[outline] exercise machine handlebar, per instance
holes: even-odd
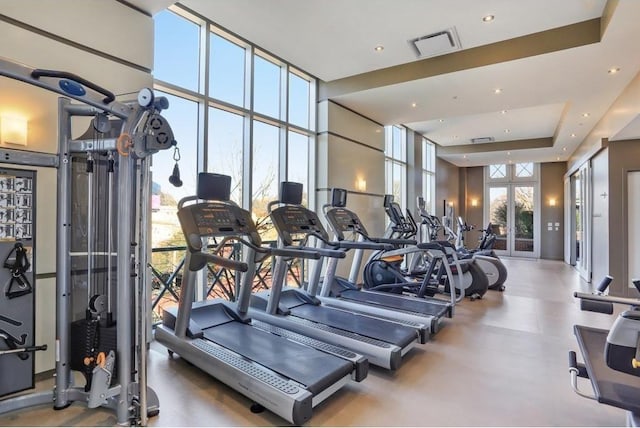
[[[35,69],[31,72],[31,76],[35,79],[39,79],[41,77],[49,77],[69,80],[88,87],[93,90],[105,96],[102,103],[109,104],[115,100],[115,95],[110,91],[88,80],[69,72],[55,70],[39,69]],[[64,81],[59,83],[63,90],[68,91],[71,89],[67,88],[62,87]],[[80,85],[75,90],[81,90]],[[83,95],[82,93],[77,95]]]

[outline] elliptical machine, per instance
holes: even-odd
[[[496,236],[492,229],[491,223],[489,223],[486,229],[481,229],[482,235],[478,247],[474,249],[467,249],[464,244],[464,232],[473,230],[475,226],[469,225],[463,221],[462,217],[458,216],[458,227],[456,235],[455,246],[459,258],[464,259],[474,258],[486,275],[489,281],[489,289],[500,291],[505,291],[504,283],[507,278],[507,269],[493,250],[493,246],[495,242]]]
[[[455,275],[460,268],[459,274],[462,278],[462,284],[460,288],[465,289],[465,295],[472,299],[481,298],[489,288],[489,279],[478,263],[476,257],[469,258],[462,260],[454,245],[447,240],[443,240],[439,239],[439,232],[445,228],[438,217],[431,215],[426,211],[423,197],[417,197],[418,212],[422,220],[418,228],[418,236],[420,242],[434,242],[440,244],[446,253]]]
[[[417,293],[421,296],[434,296],[437,292],[452,293],[450,286],[452,282],[445,269],[451,269],[452,275],[459,274],[454,286],[455,292],[460,294],[458,301],[466,296],[473,300],[481,298],[486,292],[488,284],[486,277],[473,260],[461,261],[457,258],[454,247],[446,241],[421,242],[416,246],[407,249],[400,255],[396,257],[397,253],[381,252],[373,253],[366,265],[363,274],[365,286],[373,287],[393,283],[402,283],[409,284],[413,282],[421,283]],[[394,200],[392,195],[386,195],[384,204],[386,213],[392,222],[387,229],[384,237],[392,237],[397,236],[405,239],[412,238],[417,234],[418,228],[410,213],[405,218],[400,207]],[[430,256],[430,251],[420,251],[423,248],[436,250],[446,256],[442,258],[434,258]],[[407,267],[403,267],[404,256],[408,256]]]

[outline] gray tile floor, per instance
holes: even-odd
[[[571,327],[576,323],[608,328],[614,319],[606,315],[581,312],[572,296],[574,290],[589,290],[589,285],[581,281],[573,269],[561,262],[505,259],[509,274],[506,291],[502,293],[490,291],[481,301],[466,301],[456,309],[456,315],[432,341],[411,351],[401,368],[394,373],[374,368],[363,383],[352,383],[315,408],[309,426],[619,426],[625,423],[625,412],[577,396],[570,387],[567,366],[567,350],[577,350]],[[268,412],[254,414],[249,411],[250,401],[177,357],[170,359],[162,345],[153,342],[150,353],[149,382],[160,397],[161,410],[158,416],[150,420],[150,426],[263,426],[286,425],[285,421]],[[110,426],[116,423],[115,415],[105,410],[88,410],[80,404],[59,412],[43,406],[0,416],[0,426]],[[38,389],[48,388],[51,381],[38,383]],[[583,389],[589,389],[588,383],[582,383]]]

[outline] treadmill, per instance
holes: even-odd
[[[272,289],[254,294],[251,299],[251,317],[260,320],[262,316],[275,316],[279,321],[278,326],[364,355],[371,364],[392,370],[396,369],[400,366],[402,357],[418,343],[422,343],[423,339],[416,325],[408,325],[350,311],[329,307],[303,289],[284,287],[284,281],[286,274],[286,260],[282,257],[276,257],[276,264],[274,268]],[[312,250],[325,256],[334,255],[335,251],[328,249],[317,249]],[[297,182],[298,186],[296,198],[301,199],[302,185]],[[290,190],[287,186],[282,186],[280,199],[284,199],[282,193]],[[304,252],[299,258],[305,258]]]
[[[332,260],[338,260],[345,257],[345,253],[352,248],[366,248],[374,250],[387,249],[390,244],[368,243],[330,242],[328,233],[322,225],[316,213],[301,205],[302,189],[302,183],[284,182],[281,185],[280,200],[269,204],[270,217],[279,236],[280,242],[283,248],[288,248],[318,251],[322,257]],[[354,312],[402,324],[415,329],[420,336],[421,343],[426,343],[438,323],[434,316],[399,311],[379,304],[369,304],[347,301],[328,296],[316,296],[318,286],[311,287],[307,286],[306,290],[309,295],[317,297],[324,305]],[[318,261],[311,274],[310,284],[317,284],[322,268],[322,262]],[[305,246],[311,237],[317,238],[321,243],[313,247]],[[391,300],[396,298],[392,296],[387,297]],[[270,208],[275,205],[279,206],[274,209]]]
[[[456,301],[455,292],[451,292],[451,300],[447,301],[435,298],[419,297],[403,294],[365,290],[356,286],[355,282],[367,243],[384,243],[397,245],[416,244],[414,240],[370,237],[357,214],[346,208],[346,190],[335,188],[332,193],[332,203],[324,207],[325,215],[329,225],[339,242],[344,245],[350,243],[356,250],[353,260],[349,280],[335,276],[337,261],[329,261],[322,285],[321,296],[334,298],[335,306],[340,302],[345,305],[350,302],[362,304],[379,305],[405,313],[426,317],[432,317],[432,333],[439,331],[445,317],[452,317]],[[434,261],[440,261],[439,265],[443,267],[451,283],[454,283],[451,271],[444,252],[438,249],[439,246],[430,246],[426,244],[418,244],[417,250],[430,252]],[[315,282],[319,282],[317,271],[312,277],[310,287],[313,287]],[[358,235],[358,240],[348,240],[347,235],[354,233]],[[400,253],[407,252],[401,248]]]
[[[268,256],[282,255],[295,257],[301,252],[260,247],[260,238],[249,212],[228,201],[231,177],[201,172],[198,179],[198,196],[183,198],[179,204],[178,216],[188,247],[182,284],[182,294],[178,308],[164,310],[162,324],[156,327],[155,338],[169,349],[169,354],[177,353],[187,361],[291,423],[299,425],[309,420],[312,414],[312,408],[341,388],[352,378],[359,380],[366,376],[366,359],[331,345],[319,343],[327,351],[321,351],[287,338],[284,330],[269,331],[253,324],[247,313],[257,254]],[[221,268],[243,272],[237,304],[221,299],[209,300],[193,303],[197,277],[209,263]],[[226,247],[230,240],[244,244],[244,262],[229,259],[215,254]],[[207,252],[203,244],[203,238],[216,237],[221,240],[215,251]]]

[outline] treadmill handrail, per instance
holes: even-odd
[[[391,250],[395,248],[389,243],[379,243],[371,241],[355,241],[343,240],[335,243],[341,248],[348,249],[353,249],[376,250]]]
[[[256,245],[238,236],[228,236],[228,240],[233,239],[254,250],[255,252],[267,255],[296,258],[299,257],[311,259],[319,259],[320,255],[317,251],[297,250],[289,248],[264,247]]]
[[[285,257],[300,258],[311,259],[318,260],[321,256],[320,252],[316,250],[293,248],[286,247],[288,248],[268,248],[271,255],[276,256]]]
[[[372,242],[389,244],[396,245],[416,245],[417,241],[412,239],[390,238],[373,238],[369,237],[368,239],[372,241]]]
[[[244,262],[226,258],[218,255],[205,252],[193,253],[191,256],[195,258],[202,257],[206,263],[211,263],[221,267],[233,270],[237,270],[241,272],[248,272],[248,265]]]
[[[321,248],[302,246],[296,246],[295,249],[316,252],[322,257],[341,258],[345,258],[347,254],[343,251],[334,249],[325,248]],[[291,248],[290,246],[285,248]]]

